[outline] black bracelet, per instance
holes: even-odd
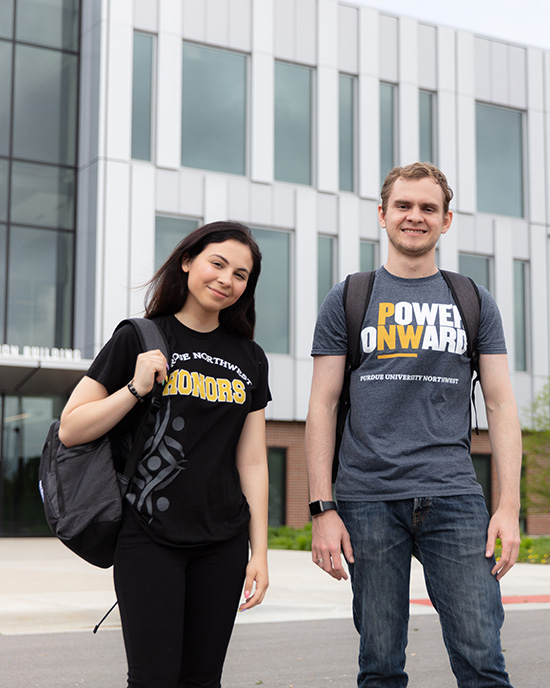
[[[144,397],[140,396],[135,388],[133,384],[133,381],[130,381],[127,386],[132,395],[139,401],[137,402],[142,402],[144,401]]]

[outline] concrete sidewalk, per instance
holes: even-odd
[[[115,601],[111,570],[102,570],[88,564],[69,551],[56,538],[11,539],[0,537],[0,635],[7,635],[90,631]],[[340,619],[351,619],[351,593],[349,581],[335,581],[312,563],[310,552],[270,550],[269,555],[271,585],[264,603],[259,607],[238,615],[237,624]],[[550,609],[550,566],[518,564],[502,580],[502,593],[507,612]],[[429,604],[420,565],[413,559],[411,586],[411,615],[436,614]],[[105,622],[103,628],[116,628],[121,626],[117,608]]]

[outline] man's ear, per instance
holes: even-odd
[[[381,205],[378,206],[378,211],[379,223],[382,228],[386,228],[385,214]]]
[[[452,211],[448,211],[444,218],[441,233],[444,234],[448,231],[451,225],[452,221],[453,215]]]

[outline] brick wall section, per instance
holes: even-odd
[[[267,447],[286,448],[286,525],[293,527],[303,527],[310,519],[308,505],[309,500],[305,459],[304,437],[305,423],[298,422],[267,421]]]
[[[550,532],[550,514],[545,506],[537,507],[536,504],[530,507],[528,511],[526,529],[529,535],[548,535]],[[530,484],[535,485],[541,482],[548,480],[548,475],[545,469],[550,460],[550,456],[540,456],[528,464],[526,479],[528,489]],[[534,502],[538,498],[534,498]]]
[[[300,422],[267,421],[267,447],[286,448],[286,524],[293,527],[301,527],[309,521],[307,475],[305,461],[304,434],[305,424]],[[531,513],[527,519],[527,535],[542,535],[550,533],[550,513]],[[472,434],[472,454],[491,454],[491,448],[487,431],[480,431],[480,436]],[[492,461],[491,470],[491,501],[494,512],[498,505],[498,478],[494,461]]]

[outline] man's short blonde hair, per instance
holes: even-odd
[[[386,213],[389,198],[393,186],[396,180],[400,178],[407,180],[416,180],[424,178],[429,178],[436,182],[442,189],[444,199],[443,210],[445,216],[448,212],[450,202],[454,195],[452,190],[449,185],[445,176],[439,169],[430,163],[415,162],[406,166],[393,168],[386,177],[381,190],[381,203],[383,212]]]

